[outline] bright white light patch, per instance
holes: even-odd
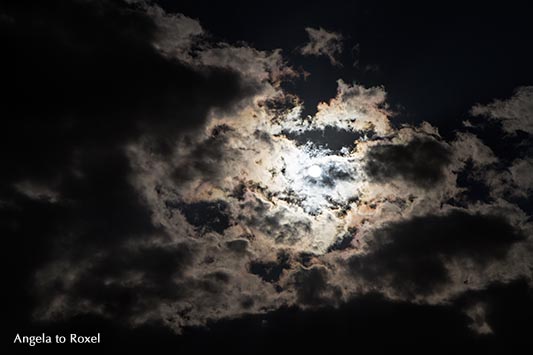
[[[310,177],[317,178],[321,176],[322,174],[322,169],[320,166],[316,165],[311,165],[313,166],[309,167],[307,172]]]

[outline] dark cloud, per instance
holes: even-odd
[[[399,178],[422,188],[429,188],[443,180],[445,167],[450,163],[451,155],[451,151],[443,144],[431,139],[416,138],[405,145],[385,144],[372,147],[368,153],[365,168],[367,175],[373,180],[380,183],[386,183]]]
[[[65,200],[77,201],[84,210],[73,218],[92,220],[91,215],[98,214],[117,223],[117,219],[126,219],[135,231],[140,211],[138,198],[126,180],[130,170],[129,163],[123,151],[124,144],[143,135],[157,137],[158,148],[164,148],[176,134],[202,125],[209,109],[229,107],[253,91],[239,75],[227,69],[208,67],[195,67],[164,56],[157,52],[152,43],[157,26],[146,14],[122,2],[100,1],[59,1],[51,7],[35,2],[30,8],[11,3],[3,8],[4,13],[0,22],[4,57],[3,84],[10,89],[4,95],[3,116],[10,129],[2,129],[0,154],[4,167],[2,176],[3,190],[9,189],[11,184],[26,178],[51,184]]]
[[[75,1],[56,1],[54,4],[8,2],[0,7],[0,34],[3,55],[2,80],[5,89],[1,114],[3,121],[0,136],[0,159],[3,165],[0,180],[2,234],[10,241],[5,248],[17,255],[29,255],[24,265],[11,258],[18,292],[12,296],[27,298],[31,273],[43,262],[54,255],[70,256],[81,261],[102,250],[119,253],[114,261],[103,259],[98,278],[91,269],[88,277],[76,288],[81,296],[95,298],[101,288],[100,301],[113,303],[125,293],[136,299],[149,292],[165,294],[172,292],[146,283],[147,290],[125,289],[123,285],[101,286],[102,279],[117,272],[136,270],[152,277],[163,277],[165,284],[170,277],[165,270],[175,268],[191,258],[191,250],[168,251],[143,248],[133,253],[121,250],[123,244],[162,231],[152,225],[151,212],[129,181],[132,172],[131,163],[125,151],[125,145],[145,137],[152,145],[156,153],[168,153],[177,136],[203,126],[210,110],[227,110],[256,91],[256,86],[234,71],[217,67],[191,65],[159,53],[153,44],[158,29],[152,18],[136,6],[120,1]],[[14,187],[21,181],[43,184],[57,195],[55,202],[31,199]],[[222,231],[228,223],[222,214],[219,223],[212,222],[212,229]],[[21,318],[28,310],[18,309]]]
[[[215,178],[221,174],[221,162],[231,159],[238,159],[238,153],[228,147],[229,139],[226,134],[232,130],[228,127],[223,125],[219,125],[214,128],[210,137],[194,145],[191,150],[186,156],[182,163],[178,164],[173,170],[172,177],[177,184],[188,182],[197,179],[202,179],[207,180],[211,178]]]
[[[463,194],[465,200],[463,204],[465,205],[469,201],[478,201],[489,202],[490,200],[489,194],[490,190],[484,181],[477,179],[472,175],[472,171],[474,171],[474,163],[470,160],[466,162],[464,169],[463,169],[457,174],[457,178],[456,182],[458,187],[465,188],[465,192]]]
[[[260,277],[265,281],[271,283],[278,282],[284,270],[290,269],[290,258],[288,254],[281,251],[277,256],[277,261],[254,261],[250,263],[249,268],[249,272],[256,275]]]
[[[204,231],[214,231],[218,233],[221,233],[230,226],[230,218],[227,211],[228,206],[226,202],[221,200],[213,202],[203,201],[188,204],[169,201],[166,202],[166,207],[179,210],[190,224]]]
[[[471,214],[461,211],[451,211],[448,215],[416,217],[410,220],[391,223],[376,231],[369,242],[367,254],[351,257],[348,263],[349,269],[354,277],[363,279],[376,285],[389,285],[396,290],[409,295],[430,294],[437,291],[449,281],[449,275],[445,264],[447,260],[455,258],[467,259],[481,266],[485,266],[495,259],[502,259],[514,243],[523,240],[524,236],[503,217],[492,215]]]
[[[294,244],[299,241],[303,232],[309,233],[311,230],[311,224],[309,220],[305,219],[300,219],[288,221],[286,212],[282,211],[277,211],[273,213],[269,210],[269,204],[259,200],[244,203],[240,206],[245,211],[251,211],[251,214],[244,213],[239,215],[238,218],[240,221],[244,221],[258,230],[267,235],[279,244]],[[260,185],[258,188],[262,188]]]
[[[357,230],[352,230],[344,235],[328,248],[328,252],[330,252],[338,250],[344,250],[349,248],[352,246],[352,242],[354,239],[354,235],[356,231]]]
[[[243,254],[247,251],[249,244],[248,240],[244,239],[235,239],[237,240],[233,240],[226,242],[226,246],[231,250],[238,254]]]
[[[295,276],[295,283],[298,299],[303,304],[318,304],[324,301],[322,293],[327,289],[327,273],[325,269],[316,267],[311,267],[313,268],[300,270]]]
[[[1,22],[4,59],[3,83],[9,88],[4,97],[3,116],[10,126],[10,130],[2,130],[2,161],[10,167],[2,177],[11,179],[30,174],[34,176],[57,175],[74,162],[74,151],[96,145],[113,149],[142,135],[156,135],[158,148],[165,148],[177,133],[200,126],[211,108],[228,108],[238,100],[252,93],[253,89],[237,73],[227,69],[202,66],[194,67],[163,55],[156,51],[152,43],[156,29],[155,24],[146,14],[120,2],[102,1],[60,1],[51,8],[36,2],[31,9],[8,6]]]
[[[106,316],[128,318],[145,311],[149,311],[163,300],[173,300],[180,299],[188,290],[174,281],[176,277],[181,277],[186,268],[190,266],[193,259],[191,249],[184,244],[180,245],[167,243],[159,245],[143,245],[131,248],[121,247],[107,250],[105,254],[84,260],[77,259],[78,265],[83,267],[88,265],[88,269],[81,270],[83,277],[78,278],[73,285],[66,285],[59,279],[55,282],[50,284],[52,289],[44,288],[39,295],[45,301],[49,295],[66,294],[65,306],[75,308],[75,305],[83,303],[102,310]]]

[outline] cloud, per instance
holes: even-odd
[[[342,44],[343,38],[341,34],[327,31],[322,28],[315,29],[310,27],[306,27],[305,30],[307,32],[309,39],[308,43],[300,49],[300,53],[304,55],[321,56],[326,56],[330,61],[332,65],[341,65],[337,58],[337,56],[341,54],[343,50],[343,46]]]
[[[530,195],[529,156],[517,156],[507,161],[481,136],[459,131],[451,140],[440,136],[437,128],[424,121],[420,126],[392,124],[384,87],[368,87],[339,80],[336,96],[318,105],[316,115],[302,118],[302,101],[281,84],[296,77],[280,49],[266,51],[216,40],[195,20],[143,2],[63,2],[54,13],[37,3],[31,12],[15,7],[0,22],[6,37],[6,58],[11,66],[21,65],[27,70],[7,73],[4,79],[11,90],[2,109],[9,123],[0,142],[4,169],[0,191],[1,230],[7,237],[7,249],[21,254],[21,265],[14,265],[17,297],[28,299],[31,290],[41,301],[32,310],[38,320],[58,320],[90,313],[135,327],[155,323],[181,333],[184,328],[294,307],[310,310],[375,297],[392,308],[390,299],[403,302],[400,308],[441,307],[496,283],[531,278],[531,220],[523,204],[516,200]],[[328,56],[334,65],[341,50],[341,36],[310,28],[309,54]],[[494,332],[499,331],[491,315],[492,300],[474,299],[454,321],[466,323],[483,318]],[[344,141],[321,145],[306,140],[323,133],[323,141],[336,140],[341,130]],[[466,180],[484,187],[478,197]],[[308,168],[317,164],[323,173],[311,176]]]
[[[156,5],[149,5],[141,1],[139,3],[145,10],[148,16],[155,22],[156,26],[154,41],[154,46],[160,51],[170,57],[174,57],[183,60],[192,61],[191,54],[192,46],[199,41],[201,36],[205,35],[204,30],[198,21],[178,13],[174,14],[166,13],[163,9]]]
[[[192,265],[193,251],[184,243],[169,243],[152,237],[150,242],[135,242],[92,254],[78,256],[77,266],[66,263],[53,264],[37,275],[44,286],[38,290],[42,298],[50,303],[35,312],[54,318],[62,318],[73,312],[96,311],[108,317],[117,317],[129,322],[132,318],[151,311],[161,301],[167,299],[175,300],[184,297],[186,291],[171,281],[176,277],[182,276],[186,269]],[[56,287],[50,291],[48,287]],[[48,299],[51,295],[55,295],[52,299]],[[62,276],[68,274],[67,278]]]
[[[486,320],[486,305],[482,304],[483,303],[479,303],[474,305],[466,311],[467,315],[472,319],[472,323],[469,327],[479,334],[492,334],[493,332],[492,328],[488,324]]]
[[[333,304],[341,299],[341,290],[330,285],[328,285],[328,273],[326,268],[321,266],[315,266],[308,269],[304,268],[294,273],[294,284],[297,294],[297,299],[300,304],[305,305]]]
[[[524,159],[518,159],[513,161],[512,165],[509,169],[514,183],[516,187],[516,194],[522,194],[525,196],[530,195],[533,191],[533,158],[526,158]]]
[[[456,139],[452,142],[453,150],[457,159],[463,162],[471,161],[474,166],[480,167],[492,164],[498,162],[498,159],[490,148],[482,142],[483,141],[473,134],[464,132],[456,132]]]
[[[280,279],[284,271],[291,268],[290,261],[290,255],[283,251],[278,253],[275,261],[262,261],[260,260],[251,262],[249,266],[250,272],[257,275],[267,282],[278,282]]]
[[[362,254],[351,257],[348,262],[348,268],[355,279],[362,279],[370,284],[372,288],[390,288],[393,294],[399,294],[405,297],[415,297],[441,292],[453,282],[451,274],[447,265],[455,259],[466,259],[482,268],[494,260],[505,258],[512,245],[524,239],[522,232],[511,225],[504,217],[493,215],[472,214],[458,210],[452,210],[446,214],[415,217],[411,219],[387,224],[375,231],[367,243],[367,250]]]
[[[74,1],[60,3],[54,12],[36,3],[29,12],[26,7],[12,6],[0,24],[4,33],[7,67],[24,67],[23,72],[8,71],[4,77],[5,85],[11,88],[2,111],[11,134],[2,134],[1,153],[6,173],[1,175],[3,198],[10,203],[2,205],[2,216],[9,215],[10,224],[2,227],[3,234],[12,237],[9,247],[15,252],[33,256],[15,277],[22,293],[31,274],[28,269],[52,272],[50,283],[65,281],[61,270],[55,271],[54,265],[60,264],[74,273],[72,277],[77,284],[57,290],[40,281],[35,286],[45,293],[42,299],[58,305],[60,312],[71,315],[79,311],[78,302],[85,303],[80,311],[102,313],[110,316],[121,307],[121,297],[135,297],[132,304],[122,304],[130,319],[159,308],[156,296],[169,297],[170,290],[180,288],[173,281],[185,260],[193,260],[194,249],[182,239],[175,254],[173,244],[157,248],[140,244],[134,252],[128,248],[146,238],[158,240],[157,235],[169,235],[153,222],[153,213],[132,182],[134,173],[127,147],[142,142],[157,156],[166,157],[179,137],[197,134],[211,118],[211,111],[225,112],[258,92],[257,82],[230,68],[199,63],[189,63],[185,53],[190,42],[200,31],[193,21],[182,16],[165,15],[160,9],[148,8],[147,12],[134,5],[108,1],[88,2]],[[195,221],[193,204],[187,206],[189,220]],[[96,297],[91,290],[104,289],[103,296]],[[22,207],[31,215],[15,212]],[[184,36],[169,34],[170,29],[175,30]],[[62,251],[63,245],[70,245],[68,252]],[[136,294],[147,296],[143,302]]]
[[[224,201],[201,201],[188,204],[180,203],[176,203],[171,201],[167,201],[167,206],[171,209],[177,209],[184,215],[188,223],[202,230],[209,231],[214,231],[222,234],[229,226],[229,219],[226,213],[227,205]]]
[[[495,100],[491,103],[486,105],[478,104],[472,107],[471,112],[474,116],[484,116],[496,121],[500,122],[504,131],[512,135],[518,131],[526,132],[533,135],[533,86],[524,86],[516,89],[513,96],[506,100]]]
[[[67,165],[74,165],[74,152],[93,142],[94,137],[98,137],[99,144],[116,148],[143,135],[153,136],[162,150],[174,134],[201,127],[211,109],[229,107],[254,91],[238,73],[224,68],[194,67],[159,54],[152,45],[156,27],[151,18],[140,12],[109,3],[64,2],[56,13],[49,13],[39,5],[31,13],[23,13],[15,8],[11,14],[17,21],[3,24],[7,33],[12,34],[6,48],[8,65],[19,65],[27,69],[17,74],[10,72],[3,79],[11,88],[4,109],[15,134],[3,137],[2,159],[13,167],[2,178],[14,179],[28,173],[36,176],[55,175]],[[92,21],[106,24],[98,31],[89,30]],[[43,149],[31,150],[24,145],[25,141]],[[39,47],[38,55],[33,51]]]
[[[400,178],[419,187],[426,188],[430,188],[444,180],[444,169],[451,163],[450,150],[444,145],[434,140],[416,138],[405,145],[398,145],[384,144],[375,146],[370,148],[367,154],[367,162],[365,166],[365,170],[370,179],[381,183],[385,183],[396,178]]]

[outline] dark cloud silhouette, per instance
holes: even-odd
[[[354,234],[355,230],[352,230],[344,235],[328,248],[328,252],[330,252],[338,250],[344,250],[350,248],[354,239]]]
[[[367,162],[365,168],[367,175],[373,180],[380,183],[385,183],[398,178],[423,188],[429,188],[443,179],[444,175],[443,170],[450,163],[451,153],[449,149],[443,144],[431,139],[416,138],[405,145],[385,144],[376,146],[371,148],[367,156]]]
[[[117,223],[117,219],[127,219],[129,224],[141,213],[137,195],[133,194],[126,179],[131,169],[123,151],[124,144],[143,135],[155,137],[159,148],[166,148],[170,137],[175,140],[175,135],[201,125],[210,109],[229,107],[254,91],[237,73],[226,69],[210,67],[195,67],[164,56],[156,51],[152,43],[156,27],[151,18],[131,5],[108,1],[61,1],[49,7],[37,2],[30,8],[11,3],[4,8],[5,13],[0,21],[4,57],[3,84],[10,89],[4,95],[3,116],[10,128],[2,130],[0,154],[4,167],[2,176],[3,190],[9,189],[11,184],[26,178],[51,184],[65,200],[84,201],[80,219],[92,220],[91,215],[98,214]],[[131,229],[139,227],[133,222]]]
[[[193,260],[193,252],[185,245],[167,243],[160,245],[143,245],[135,248],[119,247],[109,250],[106,254],[83,260],[78,260],[78,264],[89,267],[83,271],[83,277],[77,279],[73,285],[64,285],[60,280],[51,284],[55,289],[42,289],[40,296],[44,299],[58,292],[68,295],[65,306],[73,306],[69,302],[76,304],[83,303],[102,309],[107,316],[120,317],[126,320],[135,314],[150,310],[162,301],[179,299],[189,290],[174,282],[175,277],[180,277]],[[136,275],[133,279],[128,281],[131,275]]]
[[[307,269],[303,269],[296,273],[295,278],[295,283],[298,299],[303,304],[318,304],[325,301],[323,294],[328,287],[327,280],[327,271],[323,268],[314,267]]]
[[[168,200],[165,205],[169,208],[178,210],[186,217],[187,222],[203,231],[214,231],[218,233],[221,233],[230,226],[230,219],[227,211],[227,203],[223,201],[213,201],[215,202],[204,201],[187,204],[183,203],[176,203]]]
[[[244,239],[237,239],[226,242],[226,245],[229,249],[238,254],[243,254],[247,251],[249,244],[248,240]]]
[[[60,1],[52,9],[36,2],[30,12],[26,7],[9,6],[0,23],[5,63],[2,78],[5,86],[9,88],[4,97],[3,116],[10,124],[10,130],[2,130],[2,161],[9,165],[8,174],[2,174],[4,179],[30,174],[35,177],[47,175],[57,176],[73,163],[75,151],[96,145],[113,149],[142,135],[156,135],[158,148],[164,149],[177,133],[200,126],[210,109],[228,107],[254,91],[237,73],[227,69],[208,67],[194,67],[163,55],[156,51],[152,43],[156,26],[149,16],[131,6],[109,1]]]
[[[277,260],[268,262],[262,261],[254,261],[250,263],[249,268],[249,272],[256,275],[260,277],[265,281],[271,283],[278,282],[283,272],[291,267],[290,262],[290,256],[286,253],[280,252],[277,256]]]
[[[348,262],[349,269],[353,276],[378,285],[390,286],[398,291],[409,295],[430,294],[439,291],[450,279],[445,263],[447,259],[458,258],[468,259],[481,266],[485,266],[495,259],[502,259],[514,243],[524,239],[520,231],[515,229],[504,217],[492,215],[472,214],[457,210],[441,216],[431,215],[388,224],[374,233],[368,245],[368,252],[360,256],[354,255]]]
[[[53,4],[7,2],[1,6],[0,29],[3,56],[2,81],[5,89],[1,111],[4,128],[0,130],[0,159],[3,165],[0,181],[2,233],[8,241],[6,249],[17,255],[28,255],[24,265],[12,258],[14,283],[18,286],[13,298],[28,299],[31,271],[54,254],[85,260],[100,250],[113,251],[121,255],[114,261],[104,259],[96,277],[93,269],[80,285],[76,285],[77,295],[119,305],[118,299],[126,294],[137,299],[148,292],[166,294],[171,291],[147,284],[129,289],[120,285],[102,286],[101,279],[118,272],[136,270],[155,277],[170,278],[165,270],[179,267],[192,257],[188,249],[176,253],[148,247],[133,253],[121,249],[123,244],[162,231],[152,225],[151,214],[128,179],[132,173],[131,163],[125,152],[125,145],[143,138],[150,142],[156,153],[167,154],[177,136],[191,131],[203,125],[210,110],[226,110],[254,93],[257,85],[230,69],[188,64],[158,52],[153,44],[158,29],[152,18],[135,6],[122,1],[60,1]],[[55,204],[30,199],[14,187],[21,181],[44,184],[56,195]],[[220,228],[213,224],[213,229],[221,230],[228,221],[222,220]],[[158,259],[161,265],[152,265],[153,258]],[[22,314],[28,314],[25,310],[15,309]],[[103,289],[98,297],[96,289]]]
[[[194,145],[183,161],[175,167],[172,176],[175,182],[178,184],[191,181],[198,178],[203,179],[215,178],[221,174],[221,162],[230,159],[234,159],[238,158],[238,153],[227,147],[229,140],[226,134],[232,130],[223,126],[216,126],[213,130],[212,135],[206,139]]]

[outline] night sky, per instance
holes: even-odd
[[[500,4],[440,2],[426,4],[373,1],[272,1],[266,2],[59,0],[61,1],[0,1],[0,31],[3,61],[0,147],[0,233],[4,241],[4,341],[13,353],[91,353],[109,351],[196,354],[221,352],[255,354],[357,353],[380,350],[502,352],[533,345],[533,26],[529,7],[509,1]],[[50,335],[101,335],[101,344],[19,344],[15,336]]]

